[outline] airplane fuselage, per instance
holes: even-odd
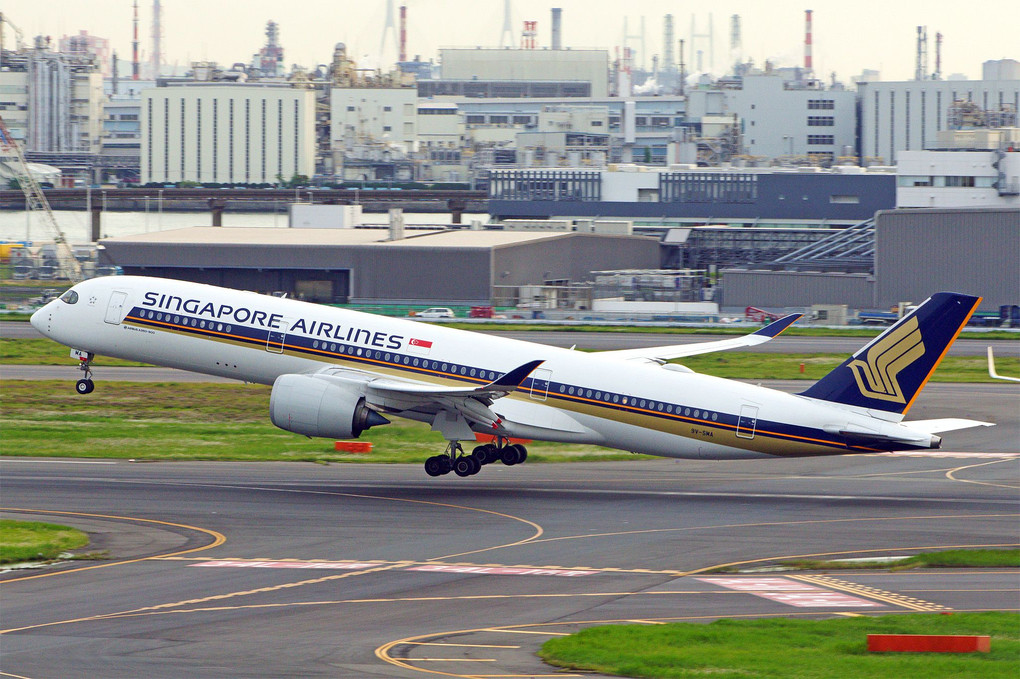
[[[33,324],[48,336],[77,350],[267,385],[288,374],[313,374],[332,368],[370,383],[377,378],[450,387],[483,386],[528,361],[543,361],[513,393],[492,403],[491,410],[502,417],[509,435],[553,441],[590,444],[668,457],[729,459],[750,457],[817,455],[932,447],[933,438],[903,425],[805,397],[686,371],[682,367],[630,361],[421,323],[204,285],[155,278],[125,276],[94,279],[77,285],[75,303],[53,301],[33,317]],[[431,422],[434,415],[393,402],[373,404],[389,414]],[[859,431],[898,438],[894,446],[872,438],[862,445],[839,432]]]

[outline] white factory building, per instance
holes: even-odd
[[[310,89],[264,84],[227,85],[212,83],[193,83],[147,90],[142,95],[141,118],[141,182],[272,183],[298,175],[313,176],[315,169],[315,94]]]
[[[984,62],[982,80],[923,80],[879,82],[865,82],[860,84],[861,150],[863,158],[871,158],[890,165],[897,163],[901,151],[915,151],[933,147],[938,131],[977,124],[992,127],[1015,125],[1017,112],[1020,108],[1020,65],[1012,59]],[[976,120],[977,115],[984,115],[985,120]]]
[[[900,208],[1020,208],[1020,128],[943,131],[939,133],[932,150],[914,151],[900,151],[897,166],[896,205]]]

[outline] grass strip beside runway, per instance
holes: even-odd
[[[88,544],[89,538],[84,532],[70,527],[51,523],[8,520],[0,520],[0,564],[8,564],[29,561],[38,561],[54,559],[67,550],[79,548]]]
[[[982,612],[945,615],[913,614],[840,618],[824,620],[782,619],[742,620],[722,619],[709,624],[675,623],[660,625],[616,625],[588,628],[574,635],[547,640],[538,655],[557,667],[621,676],[663,679],[683,679],[710,676],[728,676],[797,679],[836,677],[843,679],[903,679],[907,677],[944,677],[986,679],[1015,679],[1020,655],[1020,614],[1003,612]],[[869,653],[866,649],[867,634],[991,635],[991,653]]]

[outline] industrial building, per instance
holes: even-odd
[[[853,308],[890,308],[901,302],[918,303],[937,291],[954,291],[983,296],[980,311],[997,311],[1000,306],[1020,303],[1020,276],[1016,275],[1017,255],[1020,251],[1020,208],[976,209],[910,209],[881,211],[875,217],[873,248],[873,268],[871,273],[848,273],[829,271],[745,270],[723,269],[724,306],[729,307],[808,307],[814,304],[845,304]]]
[[[859,87],[860,113],[860,147],[862,157],[891,165],[897,162],[901,151],[916,151],[933,147],[939,131],[969,127],[1006,127],[1018,125],[1017,113],[1020,108],[1020,81],[1010,69],[1001,67],[998,62],[987,62],[984,67],[985,80],[918,80],[894,82],[862,82]],[[1013,79],[989,79],[989,75],[1012,75]]]
[[[145,90],[142,97],[141,182],[275,183],[299,175],[311,176],[315,170],[315,97],[313,91],[284,84],[222,84],[214,82],[193,82],[189,84]]]
[[[569,169],[493,170],[490,178],[489,213],[500,218],[518,218],[558,216],[601,216],[630,217],[640,222],[664,225],[697,224],[734,224],[744,226],[848,226],[871,218],[876,211],[895,207],[895,175],[887,171],[866,171],[860,167],[838,168],[828,171],[813,167],[797,169],[713,168],[654,169],[637,166],[619,166],[604,170]]]
[[[609,96],[609,55],[607,50],[561,49],[548,50],[530,49],[509,50],[505,49],[473,48],[469,49],[449,48],[440,50],[440,59],[442,67],[442,81],[515,81],[536,82],[549,81],[590,83],[590,96],[598,98]]]
[[[125,274],[165,277],[268,293],[283,292],[294,297],[322,302],[440,304],[446,305],[491,304],[499,288],[549,284],[564,285],[591,280],[593,270],[658,267],[660,247],[656,238],[571,232],[470,230],[416,231],[395,240],[387,229],[245,228],[199,227],[101,240],[104,262],[122,267]]]

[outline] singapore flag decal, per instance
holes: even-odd
[[[430,341],[412,338],[408,341],[408,351],[415,354],[422,355],[429,355],[433,343]]]

